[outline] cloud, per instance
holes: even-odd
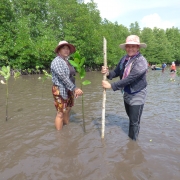
[[[100,11],[101,17],[103,18],[107,18],[105,19],[111,20],[119,16],[119,15],[121,11],[120,6],[121,8],[119,0],[112,0],[114,1],[110,0],[111,1],[107,0],[109,1],[99,0],[94,0],[94,1],[97,5],[97,6]],[[90,2],[90,0],[84,0],[85,3]]]
[[[180,0],[162,1],[152,0],[150,0],[145,3],[144,4],[144,0],[135,0],[137,1],[131,0],[94,0],[100,12],[100,16],[107,19],[112,22],[116,21],[121,24],[125,25],[126,27],[135,22],[136,21],[138,22],[141,28],[145,27],[149,27],[152,28],[156,27],[164,29],[168,28],[172,28],[172,26],[179,27],[180,27],[180,21],[178,17],[180,15],[180,11],[176,8],[180,6]],[[84,0],[85,3],[92,1],[90,0]],[[172,12],[171,13],[167,15],[168,12]]]
[[[162,20],[160,16],[156,13],[152,14],[151,14],[143,17],[141,21],[143,27],[148,27],[152,29],[155,27],[161,28],[164,29],[168,28],[172,28],[173,25],[174,27],[174,23],[169,21],[166,21]]]
[[[108,1],[102,0],[93,0],[97,5],[98,9],[99,9],[101,14],[103,18],[106,18],[110,20],[116,18],[114,17],[119,17],[124,14],[129,12],[134,11],[149,9],[160,8],[165,8],[173,6],[176,7],[180,6],[180,2],[179,0],[163,1],[163,4],[162,1],[152,0],[150,0],[145,3],[144,4],[144,0],[135,0],[137,1],[131,0],[106,0]],[[85,3],[92,1],[90,0],[84,0]]]

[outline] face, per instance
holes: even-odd
[[[128,55],[131,56],[135,55],[139,50],[139,45],[129,44],[128,43],[125,47],[125,49]]]
[[[69,56],[70,54],[70,50],[68,46],[66,45],[65,45],[61,47],[58,52],[63,58],[64,56],[64,58]]]

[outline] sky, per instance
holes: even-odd
[[[152,29],[155,27],[163,29],[172,28],[173,26],[176,28],[180,29],[180,0],[95,0],[93,1],[97,4],[97,8],[100,12],[100,16],[107,19],[112,22],[118,22],[118,24],[121,24],[128,28],[130,28],[129,27],[131,23],[135,23],[137,21],[141,29],[145,28],[143,27],[148,27]],[[84,0],[84,3],[90,2],[90,0]]]

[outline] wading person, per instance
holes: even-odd
[[[172,65],[170,67],[170,72],[176,72],[176,66],[174,62],[172,62]]]
[[[162,65],[162,71],[163,73],[167,65],[164,63]]]
[[[139,51],[141,47],[142,48],[146,48],[148,46],[144,43],[140,43],[140,40],[138,36],[135,35],[131,35],[126,38],[126,43],[122,44],[120,44],[120,48],[126,51],[127,54],[123,57],[121,59],[115,69],[109,72],[108,68],[105,68],[103,65],[101,71],[104,75],[106,73],[108,79],[111,80],[114,78],[118,77],[121,79],[117,81],[110,84],[108,81],[102,81],[102,85],[103,87],[108,89],[112,88],[114,91],[121,90],[123,93],[124,103],[126,112],[129,118],[129,137],[133,140],[137,140],[139,132],[140,126],[140,121],[146,97],[147,92],[146,88],[147,84],[146,77],[146,73],[148,69],[148,64],[146,60]]]
[[[54,102],[57,112],[57,114],[55,120],[55,126],[57,130],[61,130],[63,126],[69,123],[69,119],[71,107],[74,105],[74,96],[76,97],[83,94],[82,90],[76,87],[75,84],[75,77],[74,79],[75,74],[75,70],[73,66],[71,66],[68,60],[70,54],[74,53],[76,51],[74,46],[71,44],[65,41],[60,41],[58,45],[55,49],[55,53],[57,54],[57,57],[52,61],[51,66],[52,80],[53,84],[52,89],[52,93],[54,98]]]

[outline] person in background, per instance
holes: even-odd
[[[140,48],[145,48],[148,46],[144,43],[140,43],[140,38],[136,35],[131,35],[126,38],[126,42],[124,44],[120,44],[120,48],[126,51],[127,54],[123,57],[122,57],[114,70],[110,71],[106,67],[102,66],[101,73],[106,74],[108,79],[111,80],[114,78],[119,77],[120,79],[115,82],[111,83],[107,81],[103,80],[102,83],[102,87],[107,89],[111,89],[115,91],[119,90],[123,92],[124,103],[125,109],[130,121],[129,124],[129,137],[133,140],[137,140],[140,128],[140,121],[145,101],[147,93],[147,88],[146,73],[148,69],[148,65],[147,61],[140,52]]]
[[[152,65],[151,68],[152,70],[156,70],[156,65]]]
[[[163,73],[167,65],[164,63],[162,65],[162,71]]]
[[[176,66],[174,62],[172,62],[172,65],[170,67],[170,72],[176,72]]]
[[[82,95],[83,91],[79,88],[76,87],[75,82],[75,77],[74,79],[75,74],[75,70],[73,66],[72,67],[68,60],[70,54],[74,53],[76,50],[74,46],[66,41],[60,41],[58,45],[55,49],[55,54],[56,52],[57,56],[51,63],[51,69],[53,86],[52,87],[52,93],[54,98],[54,102],[57,112],[57,114],[55,120],[55,126],[57,130],[61,130],[63,126],[63,125],[67,125],[69,122],[70,111],[72,106],[74,105],[74,96],[76,97]]]

